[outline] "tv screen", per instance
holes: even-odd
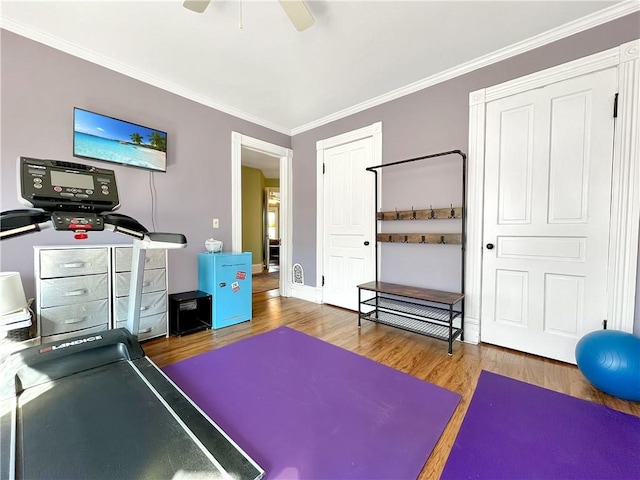
[[[78,108],[74,108],[74,129],[73,156],[116,163],[130,166],[165,172],[166,164],[167,133],[157,130]]]

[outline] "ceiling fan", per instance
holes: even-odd
[[[298,31],[302,31],[313,25],[314,19],[303,0],[279,0],[279,2],[295,27]],[[185,0],[182,5],[188,9],[197,13],[203,13],[211,2],[211,0]]]

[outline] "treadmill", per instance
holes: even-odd
[[[108,230],[134,237],[127,327],[74,337],[25,349],[12,354],[0,364],[0,479],[190,479],[194,478],[261,479],[265,472],[220,427],[203,412],[146,356],[137,339],[145,255],[147,248],[184,248],[187,239],[181,234],[149,232],[133,218],[112,212],[120,206],[114,171],[76,163],[20,157],[18,161],[21,200],[32,208],[0,213],[0,240],[36,232],[51,226],[57,230],[74,232],[76,239],[83,239],[92,231]]]

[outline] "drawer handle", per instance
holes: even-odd
[[[66,324],[72,324],[84,322],[90,318],[91,317],[87,316],[85,317],[84,317],[76,319],[69,319],[64,321],[63,323]]]
[[[61,264],[61,267],[66,268],[80,268],[91,265],[89,264],[91,263],[83,262],[73,262],[71,263]]]
[[[150,281],[146,281],[142,283],[143,287],[147,287],[151,285],[151,282]]]
[[[88,293],[88,290],[86,289],[79,289],[77,290],[69,291],[64,293],[64,296],[79,296],[84,295]]]
[[[148,328],[141,330],[139,330],[138,334],[143,334],[148,333],[152,331],[152,327],[148,327]]]
[[[149,310],[150,307],[148,306],[142,306],[140,309],[140,311],[144,311]]]

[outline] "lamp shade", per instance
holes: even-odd
[[[18,311],[27,307],[27,303],[19,272],[0,272],[0,316],[6,315]]]

